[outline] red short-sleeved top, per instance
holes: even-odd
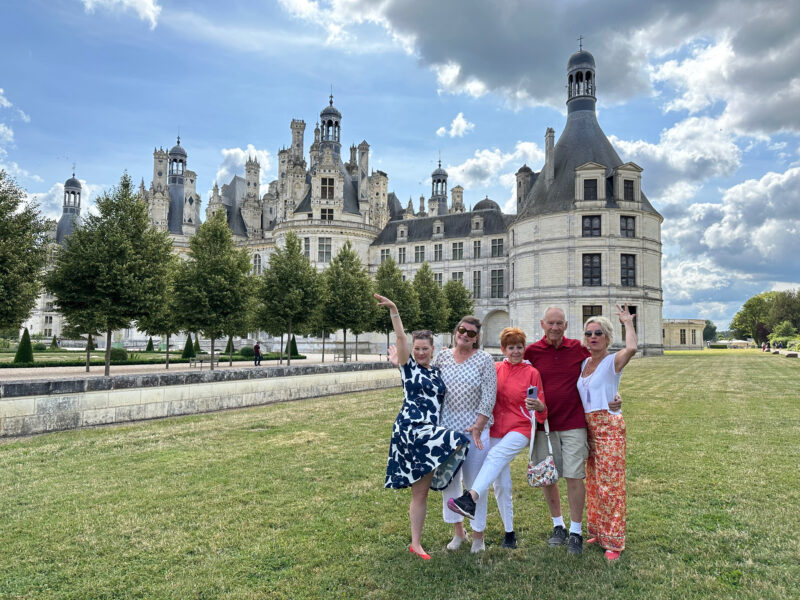
[[[586,427],[585,415],[577,386],[577,381],[580,374],[582,361],[590,355],[589,351],[576,340],[564,337],[561,345],[557,349],[544,338],[528,346],[525,351],[524,356],[540,373],[544,386],[547,391],[547,400],[549,427],[554,431],[562,431]]]
[[[511,431],[519,432],[530,438],[531,428],[531,422],[525,404],[528,387],[533,386],[538,387],[538,399],[545,403],[545,396],[543,386],[539,372],[527,362],[512,364],[507,360],[495,364],[497,375],[497,395],[493,413],[494,422],[490,429],[490,436],[494,438],[501,438]],[[538,422],[542,424],[547,416],[547,409],[541,412],[534,412]]]

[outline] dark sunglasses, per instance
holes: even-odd
[[[475,338],[478,334],[478,332],[474,330],[468,330],[464,327],[463,326],[459,326],[456,331],[460,334],[465,334],[470,338]]]
[[[585,337],[589,338],[593,335],[597,337],[604,335],[604,332],[601,330],[596,330],[592,331],[586,331],[585,333]]]

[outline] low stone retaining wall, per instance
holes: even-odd
[[[164,373],[154,374],[12,382],[0,384],[0,437],[7,437],[172,416],[194,414],[292,400],[399,386],[400,378],[398,371],[386,362],[230,369],[219,371]]]

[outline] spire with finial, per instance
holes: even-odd
[[[582,51],[582,40],[584,39],[582,35],[580,35],[578,39],[579,43],[579,51]]]

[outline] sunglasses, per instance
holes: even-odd
[[[586,331],[585,333],[585,337],[589,338],[593,336],[599,337],[605,334],[602,330],[595,330],[593,331]]]
[[[472,330],[468,330],[464,327],[460,325],[457,329],[457,332],[462,335],[465,334],[470,338],[474,338],[478,335],[478,331]]]
[[[419,330],[415,331],[411,331],[413,332],[411,334],[413,338],[424,337],[431,337],[433,336],[433,332],[429,330]]]

